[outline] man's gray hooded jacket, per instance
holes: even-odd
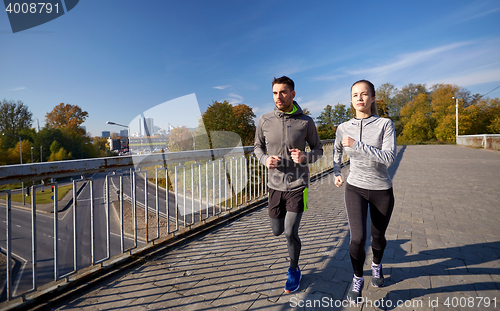
[[[262,115],[259,119],[256,131],[255,139],[254,152],[260,163],[265,165],[268,157],[273,155],[281,158],[279,165],[274,169],[269,169],[269,177],[268,184],[269,188],[280,191],[286,191],[297,190],[304,187],[308,187],[309,183],[309,169],[307,164],[313,163],[323,155],[323,148],[317,132],[315,124],[312,118],[304,114],[299,105],[294,100],[293,104],[298,108],[294,113],[285,113],[280,111],[276,108],[271,112]],[[296,164],[291,158],[290,149],[298,149],[304,152],[306,156],[304,163]],[[306,143],[310,146],[310,152],[305,152]]]

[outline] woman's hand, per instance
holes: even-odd
[[[343,184],[343,180],[341,175],[339,175],[335,177],[335,179],[334,183],[337,187],[341,187]]]
[[[353,145],[355,141],[355,140],[347,136],[348,137],[344,137],[342,141],[342,145],[345,147],[350,147],[351,149]]]

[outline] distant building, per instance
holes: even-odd
[[[109,138],[110,136],[110,131],[102,131],[102,137],[105,138]]]
[[[154,119],[152,118],[144,118],[144,127],[145,131],[144,132],[144,136],[153,136],[155,132],[154,121]]]
[[[120,130],[120,137],[128,137],[128,130],[126,129],[122,129],[124,130]]]
[[[109,147],[110,151],[121,150],[121,143],[120,139],[114,139],[108,138]]]

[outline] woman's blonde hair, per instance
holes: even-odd
[[[352,93],[352,87],[357,84],[360,83],[364,83],[368,86],[371,93],[371,96],[374,97],[374,100],[372,104],[371,105],[371,114],[374,115],[378,116],[378,111],[376,103],[376,94],[374,84],[367,80],[358,80],[360,81],[356,81],[351,87],[351,95]],[[351,105],[354,109],[354,107],[351,101]]]

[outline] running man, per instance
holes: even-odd
[[[298,231],[303,212],[307,209],[307,199],[309,180],[309,171],[308,164],[313,163],[323,156],[322,144],[318,135],[315,124],[312,118],[304,114],[300,106],[293,100],[295,96],[294,83],[290,78],[284,76],[273,80],[272,87],[275,106],[274,111],[262,115],[259,119],[256,131],[254,151],[259,161],[268,168],[268,178],[269,196],[268,209],[272,231],[275,236],[285,233],[290,260],[290,265],[285,286],[285,292],[289,293],[294,292],[299,288],[302,276],[298,264],[301,248],[301,243]],[[307,144],[310,148],[311,152],[304,152]]]

